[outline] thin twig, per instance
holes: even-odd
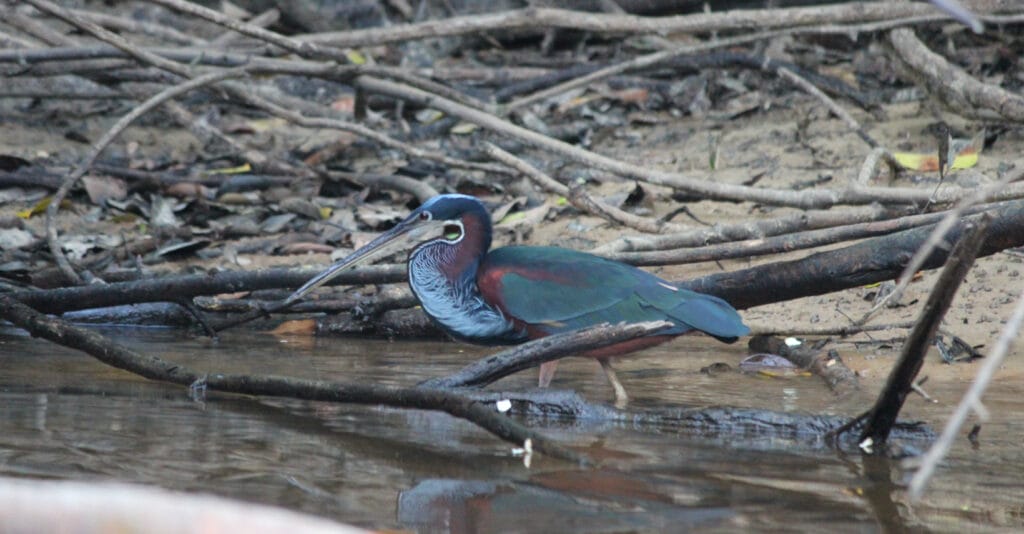
[[[599,200],[587,192],[583,184],[578,184],[570,188],[569,200],[573,206],[583,211],[610,221],[642,232],[655,233],[681,232],[689,229],[687,226],[669,221],[658,220],[640,216],[630,213]]]
[[[885,162],[890,171],[894,173],[898,171],[899,167],[891,153],[887,149],[880,147],[876,147],[867,154],[853,185],[862,187],[868,186],[870,182],[878,173],[878,169],[882,162]]]
[[[339,47],[358,47],[429,38],[474,34],[496,30],[561,28],[581,30],[600,34],[617,33],[634,34],[705,33],[729,30],[798,27],[814,32],[820,25],[869,21],[888,24],[908,18],[922,22],[949,20],[948,16],[936,13],[932,6],[910,3],[855,3],[849,4],[795,8],[775,8],[755,10],[732,10],[724,12],[658,17],[647,17],[631,15],[590,13],[562,9],[532,8],[490,14],[466,16],[379,28],[315,34],[299,37],[304,41],[327,43]],[[991,13],[998,4],[976,1],[969,4],[977,13]],[[989,17],[979,17],[987,22]],[[859,30],[845,30],[854,33]]]
[[[12,8],[7,10],[6,17],[9,24],[30,35],[52,46],[78,46],[78,40],[52,28],[25,14],[16,9]]]
[[[635,215],[610,205],[592,196],[580,185],[569,188],[554,179],[527,162],[501,149],[491,143],[486,143],[485,152],[493,158],[517,170],[537,184],[543,189],[568,198],[575,207],[585,212],[640,231],[652,233],[679,232],[686,229],[685,225],[651,219]]]
[[[798,75],[790,69],[783,67],[778,67],[775,70],[779,75],[796,85],[809,94],[825,104],[828,109],[839,118],[863,140],[871,147],[875,149],[879,148],[879,143],[872,138],[864,129],[860,123],[841,106],[830,97],[804,78]]]
[[[348,61],[345,51],[330,45],[322,45],[307,41],[299,41],[255,25],[242,22],[216,11],[197,4],[180,0],[150,0],[151,3],[157,4],[180,12],[207,20],[231,30],[272,44],[305,57],[317,57],[335,60],[344,63]]]
[[[191,15],[201,18],[242,34],[267,42],[304,57],[327,58],[343,64],[349,62],[347,53],[343,50],[327,45],[320,45],[310,42],[297,40],[249,23],[239,21],[209,8],[181,0],[150,0],[154,3]],[[409,71],[382,66],[371,66],[366,66],[368,73],[385,76],[479,109],[484,109],[483,105],[474,99],[448,87],[420,77]]]
[[[718,223],[709,228],[698,228],[679,233],[653,236],[623,236],[603,245],[594,248],[591,252],[600,255],[688,248],[745,240],[751,240],[800,232],[894,219],[911,214],[911,210],[904,208],[888,208],[877,205],[851,207],[844,210],[810,210],[770,219],[744,221],[736,223]]]
[[[788,232],[784,234],[689,248],[677,248],[640,252],[599,252],[604,257],[639,266],[673,265],[738,258],[749,258],[763,255],[785,253],[817,247],[837,244],[844,241],[889,234],[908,229],[937,223],[945,217],[945,213],[910,215],[885,220],[836,226],[815,230]],[[970,208],[964,211],[964,216],[998,208],[1002,203],[994,203]],[[727,228],[743,228],[744,224],[732,225],[720,225],[713,229],[729,237],[736,237],[740,232],[730,233]]]
[[[71,9],[70,11],[76,15],[107,28],[153,36],[173,42],[193,46],[203,46],[209,44],[205,39],[181,32],[166,24],[152,23],[140,20],[130,19],[103,13],[96,12],[83,9]]]
[[[494,144],[489,142],[484,144],[484,152],[490,157],[508,166],[513,168],[536,184],[543,190],[566,198],[569,194],[569,188],[565,185],[518,157],[500,148]]]
[[[1024,292],[1022,292],[1012,313],[992,350],[987,355],[973,382],[950,417],[940,436],[920,459],[920,466],[911,478],[909,485],[909,494],[912,501],[919,501],[937,465],[945,456],[970,413],[981,406],[981,398],[1008,354],[1010,348],[1017,339],[1024,320]]]
[[[271,8],[249,19],[246,23],[252,26],[263,28],[276,24],[280,17],[280,11],[276,8]],[[221,48],[226,47],[243,35],[233,30],[229,30],[211,41],[210,45],[214,47]]]
[[[679,56],[742,44],[775,37],[786,32],[761,32],[749,35],[713,41],[696,45],[684,46],[657,52],[641,56],[606,67],[517,99],[502,106],[502,114],[505,115],[514,110],[566,92],[576,88],[586,86],[605,79],[630,71],[648,68],[668,61]]]

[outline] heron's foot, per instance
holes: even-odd
[[[624,388],[618,379],[615,371],[612,367],[609,360],[605,358],[601,358],[597,360],[601,365],[604,372],[609,382],[613,388],[615,396],[614,406],[619,409],[623,409],[627,407],[628,403],[628,396]]]

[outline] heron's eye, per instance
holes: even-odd
[[[419,220],[424,221],[426,221],[431,220],[432,216],[430,212],[426,211],[424,211],[419,214]]]
[[[459,239],[462,235],[462,227],[458,225],[454,224],[449,224],[444,227],[444,231],[443,235],[445,239],[451,241],[455,241]]]

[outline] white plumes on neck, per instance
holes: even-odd
[[[498,338],[514,339],[521,336],[515,332],[515,325],[498,310],[485,303],[475,284],[477,263],[455,280],[448,279],[439,266],[455,262],[458,247],[450,245],[442,240],[437,240],[418,247],[409,258],[408,271],[411,286],[426,313],[442,325],[469,341],[491,342]]]

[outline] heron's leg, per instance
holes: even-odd
[[[624,388],[618,379],[615,371],[612,367],[608,358],[597,358],[609,382],[614,389],[615,397],[615,407],[622,409],[625,408],[628,403],[628,396]]]
[[[539,387],[545,388],[548,387],[553,378],[558,365],[558,360],[553,360],[541,364],[540,366],[538,382]]]

